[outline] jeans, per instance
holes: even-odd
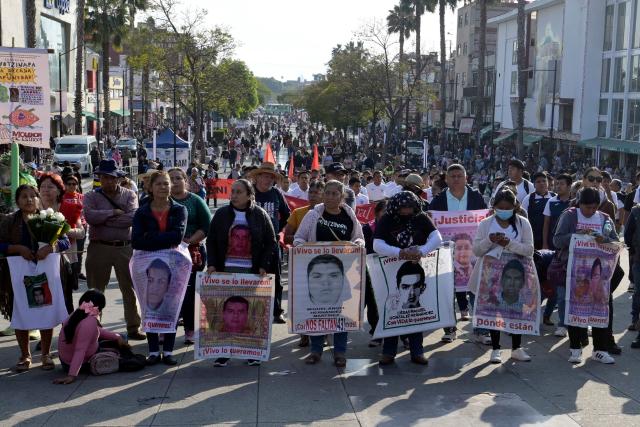
[[[466,291],[464,292],[455,292],[455,296],[457,301],[459,310],[462,311],[467,311],[469,307],[469,303],[467,297],[467,293]]]
[[[348,332],[341,332],[339,333],[334,333],[333,335],[334,355],[340,354],[345,355],[347,347]],[[325,340],[325,335],[321,335],[317,336],[310,336],[311,346],[311,352],[317,354],[322,354]]]
[[[543,315],[544,318],[548,318],[552,315],[557,303],[557,290],[555,294],[547,298],[547,302]]]
[[[423,347],[423,337],[422,333],[414,333],[405,336],[409,339],[410,352],[411,356],[420,356],[424,354]],[[387,356],[395,357],[397,353],[398,340],[398,336],[384,338],[383,343],[383,348],[382,353]]]
[[[566,296],[566,286],[558,286],[556,289],[556,297],[555,299],[557,303],[558,311],[558,318],[559,320],[557,324],[558,327],[566,327],[564,322],[565,318]]]
[[[156,353],[160,351],[159,338],[159,333],[147,333],[147,338],[149,350],[150,353]],[[163,333],[163,352],[172,352],[174,347],[176,334],[175,332],[173,333]]]
[[[634,291],[632,298],[632,305],[631,314],[632,322],[636,322],[640,317],[640,289]],[[632,270],[634,277],[640,277],[640,262],[634,262]]]
[[[493,350],[500,350],[500,331],[490,330],[491,341]],[[512,340],[512,350],[515,350],[521,347],[521,340],[522,336],[519,334],[511,334]]]

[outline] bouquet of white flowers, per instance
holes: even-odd
[[[59,212],[55,212],[50,208],[29,216],[27,223],[32,236],[40,243],[49,244],[53,246],[61,236],[67,233],[70,229],[70,227],[66,221],[64,215]]]

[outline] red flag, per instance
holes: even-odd
[[[313,157],[312,161],[311,170],[318,170],[319,172],[320,168],[318,152],[317,144],[314,144],[313,149]]]
[[[307,200],[296,198],[291,196],[285,195],[286,202],[290,206],[288,207],[292,210],[309,205],[309,203]]]
[[[263,161],[273,163],[274,165],[276,164],[275,157],[274,157],[270,142],[267,142],[266,146],[265,155]]]
[[[290,158],[289,168],[288,172],[288,176],[289,180],[292,180],[294,176],[294,168],[295,168],[294,164],[294,160],[293,153]]]

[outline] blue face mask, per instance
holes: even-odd
[[[495,209],[495,215],[500,219],[504,221],[506,221],[510,219],[513,215],[513,210],[507,210]]]

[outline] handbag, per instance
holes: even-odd
[[[567,274],[568,254],[568,250],[560,250],[555,253],[553,258],[547,270],[547,279],[549,280],[552,287],[556,288],[559,286],[564,286],[566,282]]]
[[[102,351],[104,352],[99,352],[93,355],[88,361],[90,369],[91,374],[96,376],[109,374],[119,371],[119,361],[120,357],[118,353],[111,351]]]

